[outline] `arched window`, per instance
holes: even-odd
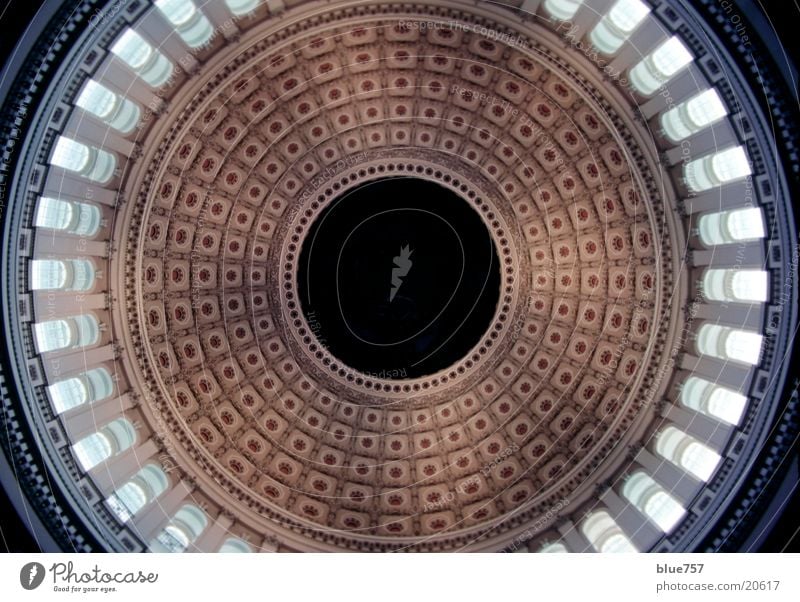
[[[693,60],[693,56],[677,36],[673,36],[663,43],[629,71],[629,78],[635,89],[643,95],[651,95]]]
[[[60,260],[35,260],[31,262],[31,289],[36,290],[60,289],[66,288],[67,282],[67,266],[65,262]]]
[[[590,41],[597,49],[606,54],[614,54],[630,36],[650,12],[650,8],[639,0],[617,0],[608,13],[594,28],[590,34]]]
[[[684,177],[688,186],[695,192],[703,191],[744,178],[752,173],[744,148],[740,146],[735,146],[694,160],[684,165]]]
[[[89,346],[94,344],[99,340],[100,334],[100,326],[96,318],[92,314],[76,316],[72,318],[77,333],[77,339],[76,346],[81,347]]]
[[[259,4],[261,0],[225,0],[226,5],[232,14],[236,16],[241,16],[252,12]]]
[[[124,62],[140,77],[148,84],[153,87],[158,87],[165,83],[171,75],[173,70],[173,65],[166,57],[152,47],[148,42],[132,29],[128,28],[111,48],[112,52]]]
[[[94,286],[95,278],[94,264],[90,261],[81,259],[77,260],[72,259],[67,262],[69,268],[71,281],[68,290],[77,291],[85,291],[90,289]]]
[[[51,260],[37,260],[31,261],[31,289],[36,290],[54,290],[85,291],[90,289],[94,284],[95,276],[94,267],[91,261],[83,259]]]
[[[760,358],[763,337],[754,332],[740,330],[730,327],[713,324],[704,324],[699,330],[697,338],[697,348],[700,353],[726,360],[733,360],[749,364],[757,364]]]
[[[126,483],[117,489],[107,500],[108,504],[120,520],[124,522],[128,520],[146,505],[160,496],[169,487],[169,479],[161,468],[154,464],[148,464]]]
[[[37,343],[37,347],[40,353],[67,348],[73,346],[75,337],[74,333],[69,321],[65,320],[50,320],[45,322],[35,324],[34,329]]]
[[[763,302],[767,301],[768,283],[768,272],[761,270],[727,269],[707,269],[703,278],[703,292],[705,297],[710,300],[729,302]]]
[[[595,550],[602,553],[614,553],[637,552],[636,549],[611,516],[605,511],[598,511],[593,513],[583,521],[581,528],[583,534]]]
[[[544,7],[548,14],[558,19],[563,20],[569,19],[574,16],[584,0],[545,0]]]
[[[39,202],[35,220],[35,226],[43,228],[49,228],[66,232],[74,235],[92,237],[97,233],[100,227],[102,216],[99,208],[86,203],[60,200],[47,197],[42,197]]]
[[[197,48],[207,43],[213,35],[213,28],[207,18],[199,11],[191,0],[156,0],[155,4],[173,26],[186,44],[192,48]]]
[[[732,240],[739,241],[750,240],[764,237],[765,235],[763,216],[760,209],[756,208],[728,212],[729,213],[726,226]]]
[[[81,173],[90,166],[92,156],[90,148],[83,144],[68,138],[61,136],[58,139],[51,161],[52,164],[56,165],[68,170]]]
[[[568,550],[564,544],[560,542],[553,542],[544,545],[539,549],[539,553],[568,553]]]
[[[133,130],[140,118],[140,108],[130,100],[119,95],[93,80],[89,80],[76,100],[77,106],[94,115],[108,125],[125,134]]]
[[[747,397],[741,394],[699,377],[691,376],[682,384],[680,398],[683,405],[704,414],[733,425],[738,424],[747,402]]]
[[[673,426],[667,426],[658,436],[656,447],[656,452],[664,458],[703,481],[708,481],[722,458],[717,453],[693,437]]]
[[[58,414],[81,405],[89,401],[89,394],[85,383],[83,379],[79,377],[75,377],[60,381],[48,386],[48,392],[54,409]]]
[[[249,545],[237,538],[227,538],[218,551],[221,553],[251,553],[252,551]]]
[[[158,552],[183,552],[191,543],[195,541],[206,528],[208,521],[203,511],[193,504],[186,504],[178,511],[170,522],[151,543],[151,550]]]
[[[89,435],[81,440],[73,446],[73,450],[77,459],[85,471],[87,471],[112,456],[112,448],[108,438],[105,434],[97,432]]]
[[[114,389],[113,379],[106,368],[100,367],[92,369],[77,376],[56,382],[48,386],[48,392],[55,411],[61,413],[85,403],[100,401],[109,397]]]
[[[715,89],[708,89],[695,96],[664,113],[661,118],[661,125],[666,135],[674,142],[682,140],[698,132],[723,118],[728,113],[719,95]]]
[[[85,144],[63,136],[59,136],[50,162],[54,165],[100,183],[106,183],[113,177],[116,166],[116,159],[112,154],[104,150],[90,147]]]
[[[701,241],[708,246],[728,244],[761,239],[765,237],[765,230],[762,212],[759,208],[742,208],[705,215],[701,216],[698,222],[698,230]]]
[[[624,497],[663,531],[668,534],[686,513],[684,508],[662,487],[651,477],[644,472],[638,471],[629,477],[625,483],[622,492]]]
[[[136,432],[130,421],[125,418],[119,418],[106,425],[97,432],[87,436],[73,445],[73,452],[84,470],[88,471],[102,462],[131,447],[136,442]]]
[[[89,314],[69,318],[50,320],[34,324],[34,332],[39,353],[86,346],[94,344],[99,340],[100,328],[96,318]]]

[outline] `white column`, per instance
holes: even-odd
[[[283,12],[286,8],[284,0],[264,0],[269,9],[270,14],[275,14]]]
[[[89,311],[107,309],[107,296],[102,293],[89,294],[76,292],[41,291],[36,294],[35,303],[36,315],[45,315],[49,319],[75,316]]]
[[[731,146],[739,145],[739,139],[729,121],[724,119],[697,132],[671,148],[664,153],[666,164],[670,166],[679,164],[683,165],[684,161],[687,157],[686,153],[688,148],[690,152],[690,157],[695,158],[709,154]],[[668,89],[671,94],[671,85]]]
[[[151,438],[141,444],[128,449],[92,470],[90,475],[95,485],[101,492],[104,498],[108,496],[132,477],[158,453],[158,447]]]
[[[707,320],[713,323],[730,326],[739,329],[755,331],[761,331],[764,311],[762,303],[718,302],[710,302],[696,306],[695,320]]]
[[[639,551],[648,551],[664,535],[651,521],[629,502],[620,498],[613,490],[609,489],[600,496],[600,500],[606,505],[610,514],[621,529]]]
[[[220,34],[226,39],[231,39],[240,33],[233,15],[229,11],[224,2],[220,1],[212,2],[198,3],[202,11],[208,19],[215,31]]]
[[[189,552],[217,552],[225,539],[230,536],[230,528],[233,524],[233,520],[228,516],[220,514],[214,521],[198,538],[187,550]]]
[[[595,550],[583,535],[578,526],[568,521],[558,527],[558,530],[561,535],[561,540],[570,552],[576,553],[591,552],[595,552]]]
[[[164,528],[183,504],[192,491],[192,486],[185,481],[180,481],[169,491],[165,493],[150,507],[132,519],[132,528],[144,542],[148,542]]]
[[[662,414],[664,418],[671,422],[681,430],[693,436],[699,441],[717,452],[723,451],[730,437],[733,427],[690,408],[673,404],[668,404]]]
[[[712,265],[716,268],[735,266],[739,267],[746,266],[759,267],[764,266],[766,261],[762,241],[751,241],[718,246],[707,250],[693,250],[692,255],[692,262],[694,266],[701,266]]]
[[[109,52],[109,56],[104,63],[97,71],[95,79],[110,90],[137,103],[144,110],[157,111],[161,109],[165,101],[142,79],[137,76],[124,62]]]
[[[539,8],[542,4],[542,0],[523,0],[522,5],[519,9],[525,14],[526,18],[531,18],[535,15]]]
[[[594,27],[605,15],[611,7],[615,0],[585,0],[579,7],[576,13],[570,21],[577,29],[576,39],[581,39],[586,37]]]
[[[668,86],[668,94],[657,94],[638,107],[641,113],[645,119],[649,119],[655,115],[666,111],[697,94],[712,85],[707,83],[705,75],[692,63],[670,80]]]
[[[663,27],[653,15],[648,15],[641,24],[622,45],[616,56],[609,66],[609,71],[613,73],[623,73],[640,62],[669,37]]]
[[[193,53],[192,49],[188,47],[172,25],[156,7],[146,13],[136,26],[136,31],[155,48],[173,63],[173,78],[180,79],[182,71],[189,73],[198,67],[198,62]]]
[[[59,256],[63,256],[84,257],[88,256],[101,258],[107,255],[108,242],[100,240],[93,240],[78,236],[72,235],[62,235],[49,232],[45,235],[35,237],[34,253],[36,258],[48,259],[50,255]]]
[[[692,475],[684,471],[665,459],[656,456],[646,449],[641,449],[633,460],[643,467],[647,473],[684,507],[688,507],[694,498],[702,488],[702,483]]]
[[[50,383],[60,379],[62,374],[71,374],[84,371],[103,362],[112,361],[114,357],[113,346],[109,345],[87,349],[78,349],[69,353],[59,355],[58,352],[42,354],[42,363]]]
[[[124,138],[122,134],[110,126],[98,120],[90,113],[78,109],[73,112],[64,131],[64,135],[91,146],[114,152],[122,162],[133,154],[135,147],[134,143]]]
[[[118,190],[106,189],[96,183],[72,175],[64,170],[50,170],[43,189],[40,195],[58,199],[90,202],[98,205],[115,206],[118,194]]]
[[[745,179],[729,183],[721,187],[715,187],[683,200],[684,209],[690,214],[702,212],[716,212],[748,206],[747,199],[752,199],[756,182]]]
[[[730,361],[724,362],[716,358],[708,356],[697,357],[693,355],[685,354],[678,367],[699,376],[704,377],[712,382],[736,391],[748,391],[752,378],[752,367],[750,366]]]
[[[104,425],[119,417],[133,405],[130,396],[126,393],[118,396],[113,396],[100,402],[84,404],[66,412],[63,416],[64,427],[72,441],[77,441],[90,434],[95,432]]]

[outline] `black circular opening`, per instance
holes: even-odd
[[[298,289],[302,310],[319,343],[341,362],[374,378],[402,379],[426,376],[448,367],[468,354],[490,327],[500,295],[500,270],[496,248],[485,223],[474,209],[454,192],[429,180],[402,177],[382,179],[361,185],[336,198],[314,221],[301,249],[298,271]]]

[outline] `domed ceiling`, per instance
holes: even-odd
[[[77,170],[45,151],[49,170],[29,202],[54,197],[103,208],[94,232],[82,222],[61,229],[87,243],[95,277],[85,290],[95,301],[46,312],[47,295],[60,295],[28,283],[31,305],[21,313],[44,364],[34,381],[59,462],[71,463],[89,513],[104,511],[103,539],[130,549],[169,547],[164,532],[206,550],[230,536],[250,549],[395,551],[537,549],[681,548],[702,540],[705,508],[723,508],[706,493],[716,479],[732,492],[735,473],[757,449],[775,410],[756,374],[785,374],[774,355],[787,341],[763,335],[765,324],[789,333],[795,314],[771,323],[782,268],[761,247],[785,248],[792,235],[770,226],[785,210],[783,192],[763,187],[764,152],[755,138],[743,153],[729,87],[702,106],[686,102],[717,84],[705,82],[714,69],[686,24],[682,43],[668,31],[681,20],[666,3],[619,2],[643,12],[627,31],[612,2],[458,3],[254,3],[220,1],[197,7],[188,22],[170,22],[169,4],[128,10],[149,58],[119,53],[101,66],[96,56],[92,78],[136,107],[126,133],[124,102],[113,112],[67,122],[60,134],[86,145],[89,161]],[[78,407],[52,409],[54,384],[70,375],[85,384],[93,364],[115,375],[106,402],[88,393]],[[45,321],[62,315],[90,351],[82,366],[46,347]],[[130,478],[144,491],[141,505],[121,514],[110,500]],[[83,461],[81,440],[95,430],[114,442],[96,464]],[[143,484],[141,469],[152,465],[165,474],[165,487]],[[132,426],[130,441],[100,425],[114,418]],[[124,57],[138,80],[125,91],[117,72]],[[748,232],[729,213],[756,206]],[[90,311],[99,330],[92,341],[78,317]],[[43,258],[47,248],[37,233],[25,256]],[[155,39],[165,22],[175,29],[162,46]],[[189,504],[204,516],[196,529],[186,515]],[[55,243],[56,254],[75,262],[74,252]],[[94,403],[94,429],[82,425]],[[80,199],[81,185],[101,192]],[[117,161],[104,172],[104,152]],[[68,282],[83,264],[70,263]],[[740,270],[757,274],[742,285]],[[106,238],[108,254],[92,247]]]
[[[651,341],[665,337],[671,318],[662,314],[661,296],[672,288],[671,236],[647,162],[619,116],[595,102],[599,92],[560,69],[543,43],[524,53],[451,28],[420,32],[419,23],[385,9],[378,18],[328,18],[309,35],[284,28],[279,44],[260,41],[236,53],[205,78],[165,131],[132,205],[128,233],[127,315],[143,378],[157,381],[151,400],[186,452],[228,493],[245,498],[260,513],[334,527],[342,537],[451,537],[503,519],[522,524],[581,488],[593,488],[591,477],[644,414],[645,395],[663,358],[651,356]],[[418,378],[387,379],[361,373],[330,354],[298,300],[298,262],[310,229],[325,209],[363,182],[411,176],[447,187],[481,216],[501,258],[500,303],[476,344],[446,368]],[[395,244],[382,272],[361,275],[388,283]],[[438,239],[428,250],[434,256],[447,252],[448,239]],[[407,370],[414,357],[373,371]],[[496,32],[498,23],[474,18],[469,20]],[[422,204],[435,212],[440,202],[434,194]],[[432,326],[408,335],[418,344]],[[413,258],[418,265],[431,260],[419,249]],[[456,321],[445,334],[453,337],[463,326]],[[445,267],[438,286],[449,287]],[[456,17],[439,8],[437,18]],[[463,224],[451,223],[457,238]]]

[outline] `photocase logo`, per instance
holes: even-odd
[[[41,585],[45,577],[45,569],[43,565],[37,562],[30,562],[23,566],[20,572],[20,583],[25,590],[33,590]]]
[[[392,302],[402,284],[402,278],[407,276],[412,266],[410,257],[414,250],[409,250],[409,245],[401,246],[400,254],[392,259],[395,266],[392,270],[391,287],[389,301]]]

